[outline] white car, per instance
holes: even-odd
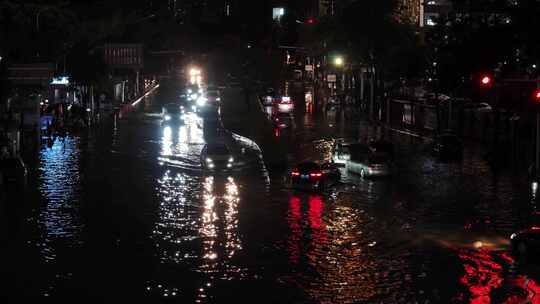
[[[337,164],[345,165],[348,160],[350,160],[350,155],[351,153],[350,148],[350,144],[340,142],[336,144],[332,157],[332,161]]]
[[[490,112],[494,109],[489,104],[484,102],[479,102],[481,103],[468,103],[464,104],[464,110],[466,111],[475,112],[479,112],[483,113],[486,112]]]
[[[209,143],[204,146],[201,152],[201,164],[204,169],[213,171],[218,170],[227,170],[232,169],[235,163],[235,159],[231,151],[225,144],[221,143]]]

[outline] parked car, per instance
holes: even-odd
[[[228,170],[232,168],[235,163],[235,159],[230,149],[223,143],[207,143],[203,148],[201,152],[201,164],[204,169],[209,170],[215,171],[220,170]]]
[[[11,157],[0,160],[0,184],[7,188],[12,189],[15,187],[24,188],[27,183],[27,170],[26,166],[23,161],[20,157]]]
[[[457,135],[450,131],[446,131],[440,135],[435,137],[433,145],[432,152],[435,156],[442,160],[457,160],[462,159],[463,155],[463,144],[461,140]]]
[[[383,154],[388,156],[389,160],[393,161],[394,159],[395,151],[393,143],[390,142],[385,140],[379,139],[381,140],[371,140],[368,145],[371,152],[374,153],[379,154]]]
[[[510,236],[510,240],[511,246],[513,253],[522,257],[530,258],[531,257],[540,257],[540,226],[533,226],[529,228],[515,233]]]
[[[465,103],[463,106],[465,111],[470,112],[487,113],[492,111],[494,109],[487,103],[483,102],[477,103],[471,102],[469,103]]]
[[[363,178],[385,176],[391,175],[390,160],[388,156],[384,154],[368,153],[356,153],[352,152],[350,159],[346,163],[346,167],[347,171],[352,173],[359,174]]]
[[[292,188],[303,190],[314,190],[321,191],[339,181],[340,175],[339,169],[333,164],[328,163],[320,165],[315,162],[307,161],[298,164],[290,173],[290,182]]]
[[[335,164],[345,165],[346,163],[350,158],[351,151],[351,147],[352,143],[348,143],[340,141],[338,141],[335,145],[333,151],[332,158],[332,162],[337,163]]]

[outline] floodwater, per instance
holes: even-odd
[[[387,179],[365,180],[343,171],[342,183],[324,194],[297,192],[288,188],[284,180],[287,172],[264,166],[258,145],[239,134],[217,131],[194,114],[183,124],[162,124],[159,115],[161,104],[171,102],[167,86],[162,86],[157,93],[143,100],[130,114],[120,118],[107,118],[90,130],[58,140],[51,148],[45,147],[27,161],[30,167],[28,189],[24,195],[11,193],[3,203],[0,216],[2,233],[2,289],[3,303],[19,303],[26,299],[74,299],[78,302],[112,302],[132,300],[154,303],[221,303],[238,302],[277,303],[521,303],[527,299],[539,304],[537,267],[519,263],[509,253],[508,236],[526,225],[536,204],[530,201],[527,183],[505,171],[495,175],[482,158],[482,149],[475,145],[467,146],[463,163],[439,163],[427,153],[429,141],[387,131],[369,125],[354,114],[343,112],[296,114],[296,128],[275,134],[286,146],[291,166],[304,159],[327,159],[332,139],[340,137],[358,139],[385,136],[397,146],[395,175]],[[205,144],[213,141],[227,142],[237,159],[234,170],[216,174],[202,170],[200,154]],[[226,94],[225,103],[237,99],[234,93]]]

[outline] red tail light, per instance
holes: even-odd
[[[322,177],[322,173],[320,172],[312,172],[314,173],[310,173],[310,177],[315,178],[317,178]]]
[[[297,170],[293,170],[291,173],[292,176],[300,176],[300,174]]]
[[[540,230],[540,227],[538,226],[533,226],[532,225],[531,230]]]

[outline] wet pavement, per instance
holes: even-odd
[[[472,144],[466,147],[463,163],[439,163],[426,152],[430,142],[372,126],[352,111],[331,111],[327,113],[295,113],[296,128],[275,133],[275,140],[285,147],[289,166],[305,159],[328,159],[332,138],[344,137],[361,140],[383,136],[395,143],[397,150],[395,175],[388,179],[364,180],[343,171],[342,184],[322,194],[297,192],[286,187],[284,170],[264,166],[258,145],[239,134],[226,132],[218,134],[195,115],[184,125],[163,125],[159,117],[160,105],[172,101],[167,86],[163,84],[157,93],[142,101],[130,115],[121,119],[106,118],[93,130],[55,142],[52,148],[43,147],[31,163],[28,190],[23,197],[13,194],[3,202],[1,211],[2,265],[2,303],[19,303],[26,299],[70,299],[79,302],[113,302],[131,300],[155,303],[204,303],[241,302],[274,303],[523,303],[528,297],[532,303],[539,303],[538,266],[518,263],[509,253],[508,236],[528,223],[530,213],[536,206],[530,201],[527,183],[507,172],[495,174],[482,158],[482,148]],[[232,145],[239,160],[235,170],[219,174],[204,173],[200,164],[200,151],[206,142],[225,141]],[[223,102],[237,102],[243,98],[232,93]]]

